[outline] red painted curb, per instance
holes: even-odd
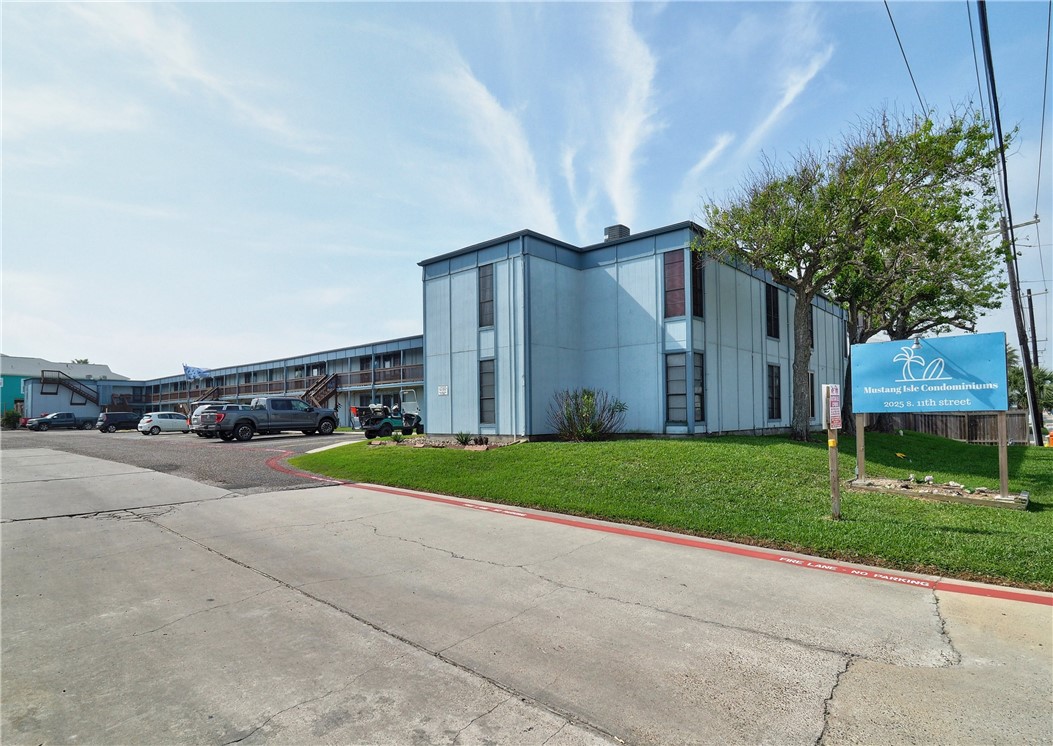
[[[794,557],[741,545],[719,543],[682,535],[661,534],[617,525],[594,523],[572,518],[534,513],[493,505],[483,505],[452,498],[374,485],[344,482],[344,486],[408,497],[448,505],[560,525],[695,548],[785,564],[801,568],[841,574],[927,589],[997,598],[1007,600],[1053,606],[1053,594],[1033,593],[991,586],[971,586],[941,579],[934,579],[876,569],[853,567],[814,558]]]
[[[981,596],[1053,607],[1053,594],[1021,591],[994,586],[966,585],[953,581],[928,578],[870,568],[853,567],[815,558],[786,556],[775,551],[758,549],[743,545],[719,543],[683,535],[657,533],[615,524],[595,523],[573,518],[529,512],[493,504],[478,504],[460,499],[376,485],[334,480],[296,470],[280,462],[293,452],[286,451],[267,460],[267,466],[283,473],[333,484],[417,499],[441,504],[565,526],[700,549],[784,564],[801,568],[834,573],[932,590]]]

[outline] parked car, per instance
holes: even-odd
[[[145,435],[156,435],[162,432],[175,432],[190,433],[190,424],[186,415],[176,412],[151,412],[144,415],[138,424],[138,431]]]
[[[78,417],[70,412],[57,412],[45,416],[28,419],[26,425],[28,429],[35,431],[44,431],[61,428],[74,429],[91,429],[94,422],[94,417]]]
[[[96,424],[96,428],[101,432],[108,433],[112,433],[118,430],[129,430],[136,429],[142,415],[130,412],[102,412],[98,417]]]
[[[201,413],[200,430],[216,434],[223,440],[249,441],[256,434],[262,435],[294,430],[299,430],[305,434],[331,435],[336,428],[337,418],[334,410],[314,406],[298,398],[286,397],[261,397],[254,399],[248,410],[235,412],[207,411]]]
[[[202,413],[207,411],[214,412],[220,412],[243,411],[250,409],[249,405],[232,403],[233,402],[201,402],[194,410],[190,420],[191,431],[200,437],[209,438],[215,438],[216,432],[205,430],[201,428],[201,417]]]

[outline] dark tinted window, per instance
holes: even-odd
[[[485,327],[494,326],[494,283],[493,264],[479,266],[478,275],[479,317],[479,327]]]
[[[685,315],[684,257],[683,251],[678,250],[668,252],[663,255],[664,275],[664,317],[671,318]]]

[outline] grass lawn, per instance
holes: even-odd
[[[1028,491],[1032,501],[1027,511],[928,501],[842,489],[842,521],[832,522],[826,442],[798,443],[782,437],[725,437],[687,440],[648,439],[582,443],[527,443],[481,452],[447,449],[399,447],[371,448],[363,442],[291,459],[294,467],[340,479],[403,487],[647,526],[910,571],[1053,591],[1053,448],[1009,447],[1010,491]],[[897,477],[933,475],[937,482],[956,481],[970,487],[998,488],[998,450],[994,447],[965,444],[909,431],[903,435],[866,434],[867,476]],[[852,479],[855,465],[855,441],[844,437],[840,443],[841,480]]]

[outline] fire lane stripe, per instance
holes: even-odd
[[[717,552],[778,563],[810,570],[822,571],[925,589],[995,598],[1005,600],[1053,606],[1053,594],[1021,591],[993,586],[973,586],[941,578],[933,579],[892,572],[847,566],[831,561],[783,555],[774,550],[766,551],[751,548],[745,545],[727,544],[681,535],[656,533],[614,524],[594,523],[569,517],[542,514],[509,508],[495,504],[478,504],[461,499],[377,485],[329,479],[298,470],[281,463],[292,452],[286,452],[267,460],[268,467],[287,474],[343,486],[406,497],[446,505],[547,523]]]

